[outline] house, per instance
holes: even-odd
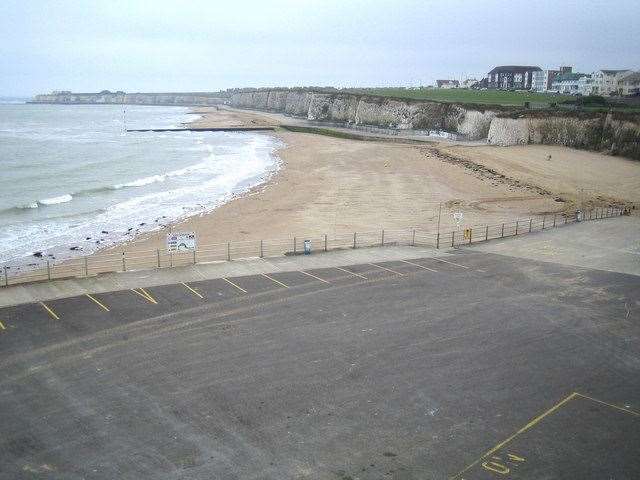
[[[437,80],[437,87],[440,88],[445,89],[458,88],[459,86],[459,81],[457,80]]]
[[[592,74],[593,82],[593,89],[592,94],[604,96],[607,95],[618,94],[618,83],[623,77],[632,72],[631,70],[624,69],[626,70],[598,70]]]
[[[550,91],[556,93],[568,95],[578,95],[583,93],[580,91],[581,79],[589,75],[582,73],[565,73],[557,75],[552,83]],[[584,81],[582,83],[584,86]]]
[[[592,75],[585,75],[578,80],[578,94],[585,96],[594,95],[593,90],[594,80]]]
[[[561,74],[572,73],[572,67],[568,66],[563,66],[558,70],[548,70],[532,71],[532,83],[531,90],[538,92],[546,92],[551,90],[552,83],[557,76]]]
[[[632,72],[624,75],[618,82],[618,94],[626,96],[640,95],[640,72]]]
[[[497,66],[490,71],[487,76],[488,80],[488,88],[494,89],[519,90],[528,90],[531,88],[533,79],[533,72],[541,71],[541,68],[537,66]]]
[[[461,87],[462,88],[467,88],[465,89],[473,88],[479,82],[474,78],[470,78],[472,79],[467,79],[462,82]]]

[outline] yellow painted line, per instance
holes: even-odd
[[[195,295],[202,299],[204,298],[201,294],[191,287],[185,283],[183,282],[180,283],[184,286]]]
[[[0,321],[0,329],[2,330],[6,330],[6,328],[4,324],[3,325],[2,321]]]
[[[430,257],[434,260],[440,262],[445,263],[459,267],[460,268],[467,269],[470,267],[451,262],[440,258],[434,257]]]
[[[146,300],[151,303],[156,304],[157,304],[157,301],[143,288],[139,288],[139,292],[138,289],[131,289],[132,291]]]
[[[222,279],[237,289],[243,292],[243,293],[247,293],[247,291],[233,282],[226,278],[222,277]]]
[[[268,275],[263,273],[261,275],[270,280],[282,286],[282,287],[289,288],[289,286],[275,279]]]
[[[60,319],[56,313],[49,307],[44,303],[43,302],[39,302],[42,307],[48,312],[51,317],[57,320],[59,320]]]
[[[629,409],[602,401],[589,396],[578,393],[575,394],[578,396],[592,401],[624,412],[629,413],[635,416],[639,416],[640,418],[640,413],[634,411]]]
[[[404,260],[400,260],[400,261],[417,267],[436,273],[438,273],[438,271],[422,265],[409,261]]]
[[[302,273],[306,275],[322,282],[328,284],[330,284],[330,282],[314,275],[305,271],[302,271],[301,269],[300,273]]]
[[[488,451],[475,461],[450,478],[450,480],[460,479],[463,474],[476,465],[485,458],[490,456],[519,435],[526,431],[538,423],[547,416],[554,412],[580,394],[574,392],[541,414],[534,418],[527,424],[512,435]]]
[[[370,265],[392,273],[400,276],[404,276],[404,274],[393,270],[373,263],[368,264]]]
[[[95,303],[101,308],[105,311],[108,312],[110,311],[106,306],[90,294],[86,294],[87,297]]]
[[[340,267],[333,267],[335,268],[351,275],[359,277],[363,279],[367,280],[367,277],[363,276],[363,275],[353,272],[350,271]]]

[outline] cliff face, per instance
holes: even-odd
[[[224,103],[224,98],[203,94],[163,93],[135,93],[131,94],[115,93],[56,93],[50,94],[35,95],[32,103],[73,104],[127,104],[150,105],[166,105],[205,106],[218,105]]]
[[[309,120],[345,123],[349,125],[363,125],[402,129],[443,130],[461,134],[471,139],[481,139],[486,137],[492,119],[497,112],[489,110],[483,111],[464,108],[457,105],[434,102],[415,102],[384,98],[349,94],[335,94],[294,91],[273,91],[238,92],[232,95],[230,101],[231,106],[235,107],[278,112],[305,118]]]
[[[534,143],[539,144],[561,145],[575,148],[607,152],[614,155],[619,155],[640,160],[640,123],[631,119],[616,118],[611,114],[605,114],[589,118],[585,118],[550,116],[541,118],[537,117],[509,118],[495,118],[491,123],[488,134],[488,142],[497,145],[510,145]]]

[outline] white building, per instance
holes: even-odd
[[[565,73],[555,77],[552,84],[550,91],[561,94],[570,95],[584,94],[580,91],[581,84],[581,79],[589,76],[582,73]],[[582,84],[584,84],[586,80],[582,80]]]
[[[618,93],[618,83],[623,77],[632,72],[631,70],[598,70],[592,74],[593,84],[592,94],[605,96]]]
[[[592,95],[594,86],[594,78],[590,75],[585,75],[578,80],[578,94],[585,96]]]
[[[624,75],[618,82],[618,92],[620,95],[627,96],[636,95],[640,94],[640,72],[632,72]]]

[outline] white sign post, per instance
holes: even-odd
[[[463,220],[463,213],[461,212],[454,212],[453,214],[453,218],[456,223],[458,230]]]
[[[166,241],[166,248],[168,252],[174,252],[195,251],[196,247],[196,236],[194,232],[175,232],[167,234]]]

